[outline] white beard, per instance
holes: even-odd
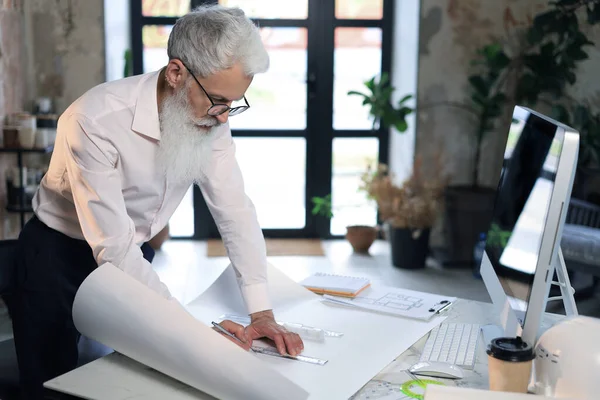
[[[156,154],[157,170],[171,182],[178,184],[190,184],[200,182],[205,175],[211,159],[212,142],[218,130],[219,123],[215,118],[209,117],[195,119],[187,102],[187,93],[188,85],[163,100],[159,117],[161,129],[161,138]],[[212,127],[207,131],[198,128],[198,126]]]

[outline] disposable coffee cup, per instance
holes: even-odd
[[[490,390],[495,391],[523,393],[527,393],[531,374],[533,360],[535,357],[532,346],[526,343],[519,337],[515,338],[499,338],[493,339],[487,349],[488,359],[489,381]]]

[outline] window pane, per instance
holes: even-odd
[[[172,29],[172,26],[167,26],[145,25],[142,30],[144,72],[148,72],[157,71],[168,63],[168,58],[166,49],[169,35]]]
[[[145,16],[180,16],[190,12],[191,0],[142,0],[142,14]]]
[[[333,125],[334,129],[371,129],[372,123],[367,107],[362,105],[362,99],[356,95],[348,96],[348,91],[353,90],[361,92],[366,92],[365,82],[375,76],[379,76],[381,68],[381,30],[377,28],[336,28],[335,33],[334,68],[334,106]]]
[[[166,50],[168,38],[173,26],[163,26],[147,25],[142,28],[144,72],[157,71],[168,63],[168,58]],[[194,216],[193,193],[193,186],[188,191],[169,222],[170,237],[190,237],[194,235]]]
[[[256,75],[246,94],[248,101],[251,106],[249,110],[230,119],[231,129],[306,129],[306,57],[307,35],[306,28],[262,28],[260,32],[270,57],[270,69],[265,73]],[[143,53],[144,61],[144,72],[157,71],[168,63],[168,58],[166,50],[168,39],[172,26],[145,25],[143,29],[142,36],[144,47]]]
[[[307,62],[306,57],[307,33],[305,28],[261,28],[261,35],[270,57],[270,67],[267,73],[257,74],[247,92],[246,96],[251,108],[245,112],[230,118],[230,125],[232,129],[306,129],[306,74]]]
[[[383,0],[336,0],[335,5],[335,10],[336,18],[341,19],[381,19],[383,15]]]
[[[249,18],[263,18],[267,19],[271,18],[292,19],[306,19],[308,12],[308,0],[295,0],[291,1],[275,0],[219,0],[219,4],[231,7],[238,7],[242,9]]]
[[[300,229],[305,227],[305,197],[306,143],[304,138],[261,138],[235,137],[236,149],[236,156],[243,174],[246,192],[256,207],[260,225],[264,229]]]
[[[332,193],[332,209],[334,216],[331,221],[331,235],[344,235],[348,225],[367,225],[374,226],[377,222],[377,208],[374,202],[368,200],[365,193],[359,190],[361,183],[361,176],[370,164],[374,168],[378,161],[379,142],[378,138],[333,138]]]
[[[192,185],[169,221],[169,229],[171,237],[192,237],[195,231],[194,226],[194,214],[193,191],[193,187]]]

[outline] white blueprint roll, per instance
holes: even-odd
[[[276,371],[254,355],[244,350],[193,317],[176,300],[168,301],[118,268],[108,263],[99,267],[87,277],[76,294],[72,310],[74,323],[79,332],[143,364],[219,399],[275,399],[305,399],[309,396],[306,391]]]

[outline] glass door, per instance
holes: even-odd
[[[391,35],[392,0],[196,0],[132,0],[132,32],[134,73],[155,71],[167,63],[166,45],[170,29],[178,17],[204,2],[240,7],[256,22],[270,57],[270,70],[256,76],[246,95],[252,107],[250,111],[231,118],[230,123],[237,150],[237,157],[245,180],[246,190],[256,207],[260,224],[266,237],[331,237],[345,234],[345,225],[358,223],[373,224],[376,220],[376,211],[358,191],[359,179],[367,164],[387,160],[387,135],[380,131],[372,131],[367,111],[358,99],[347,95],[348,90],[362,90],[363,82],[383,71],[389,71]],[[218,232],[198,187],[191,189],[170,221],[171,236],[201,239],[218,236]],[[331,192],[336,216],[330,221],[311,215],[312,196],[324,196]]]

